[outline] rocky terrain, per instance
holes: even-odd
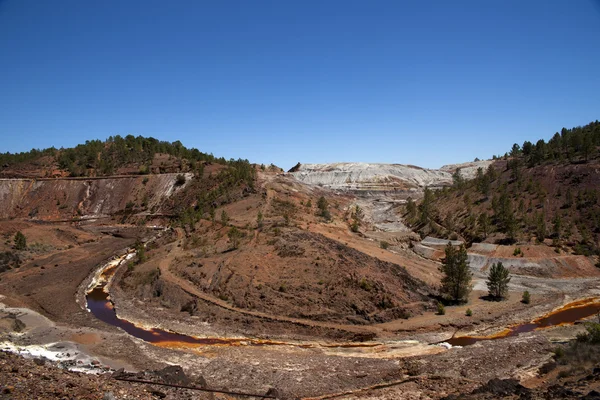
[[[304,183],[328,188],[334,190],[344,191],[363,196],[383,194],[390,197],[396,197],[405,199],[409,197],[417,198],[421,196],[424,186],[436,188],[452,185],[452,174],[458,169],[461,175],[468,179],[472,179],[475,175],[477,168],[487,168],[491,161],[479,161],[469,163],[449,165],[444,166],[438,170],[423,168],[411,165],[393,164],[361,163],[299,164],[289,171],[295,178]]]
[[[593,257],[575,252],[565,243],[558,253],[552,243],[527,241],[510,244],[486,242],[472,244],[468,251],[474,286],[466,304],[448,305],[443,315],[436,314],[440,277],[439,264],[448,238],[422,237],[408,228],[404,199],[421,197],[425,186],[444,187],[453,184],[452,173],[460,167],[463,179],[479,179],[476,170],[490,165],[490,161],[454,165],[433,171],[411,166],[350,163],[298,166],[290,173],[240,160],[221,160],[174,145],[141,138],[127,138],[66,152],[52,151],[15,156],[3,155],[0,221],[0,303],[0,396],[11,398],[238,398],[234,393],[261,394],[272,398],[423,399],[549,398],[593,396],[598,384],[596,346],[568,344],[587,329],[580,321],[592,318],[597,305],[599,273]],[[513,274],[505,301],[488,301],[485,280],[491,263],[502,261]],[[208,393],[147,382],[198,387],[215,391]],[[111,161],[110,166],[91,156],[97,151]],[[463,347],[447,344],[460,339],[474,342]],[[531,291],[530,303],[520,301],[523,290]],[[537,330],[535,321],[553,321]],[[457,233],[455,246],[467,240]],[[499,170],[505,163],[501,160],[491,165]],[[142,149],[143,158],[130,149]]]

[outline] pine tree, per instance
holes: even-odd
[[[331,214],[329,210],[328,209],[328,202],[322,195],[318,200],[317,204],[318,212],[317,210],[317,215],[323,218],[327,221],[331,220]]]
[[[258,211],[257,218],[257,224],[258,228],[261,228],[263,225],[263,215],[261,211]]]
[[[441,293],[454,302],[462,302],[466,301],[471,290],[471,282],[472,274],[469,268],[469,261],[468,263],[466,248],[462,244],[458,250],[449,242],[445,249],[445,257],[439,270],[444,274],[441,281]]]
[[[14,239],[15,247],[16,250],[25,250],[27,247],[26,238],[24,234],[22,232],[18,231],[15,235]]]
[[[409,221],[413,221],[416,216],[417,212],[417,208],[415,203],[411,197],[408,197],[406,205],[406,209]]]
[[[241,234],[238,229],[234,226],[232,227],[231,227],[228,233],[228,236],[232,244],[233,249],[237,249],[239,244],[239,239],[241,236]]]
[[[223,226],[225,226],[227,225],[229,221],[229,217],[225,210],[222,210],[221,217],[221,222]]]
[[[478,220],[479,228],[485,239],[489,233],[490,229],[490,220],[488,215],[485,211],[479,216]]]
[[[419,206],[419,222],[423,224],[427,223],[431,219],[433,212],[433,192],[427,187],[425,187],[423,200]]]
[[[498,300],[504,298],[508,292],[508,284],[511,278],[508,269],[504,267],[502,263],[499,262],[492,264],[488,277],[487,284],[490,298],[491,297]]]

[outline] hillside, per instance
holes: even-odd
[[[210,154],[205,154],[194,148],[188,149],[178,141],[172,143],[151,138],[129,135],[124,138],[118,135],[104,141],[98,140],[91,140],[72,148],[63,148],[33,149],[29,152],[15,153],[0,153],[0,178],[47,178],[68,176],[73,177],[85,177],[123,175],[138,175],[154,173],[201,172],[205,163],[229,164],[224,158],[217,158]]]
[[[570,254],[596,251],[598,204],[598,152],[575,151],[534,161],[527,145],[500,159],[445,166],[438,171],[403,165],[348,163],[298,166],[290,173],[240,160],[223,160],[171,143],[151,145],[155,140],[131,137],[67,149],[34,151],[19,155],[4,155],[0,181],[0,234],[0,350],[55,360],[56,364],[77,371],[139,371],[126,376],[153,378],[152,370],[179,365],[201,385],[214,389],[252,393],[279,393],[278,398],[310,398],[346,393],[345,398],[436,398],[475,391],[497,376],[516,378],[540,394],[570,368],[561,365],[553,375],[544,369],[556,342],[567,342],[586,328],[576,323],[600,310],[596,297],[600,273],[594,266],[596,258]],[[22,362],[15,372],[12,358],[0,356],[9,372],[25,378],[6,381],[15,398],[30,398],[32,393],[45,393],[48,379],[55,394],[124,389],[107,374],[97,381],[64,371],[69,386],[57,384],[62,377],[46,361]],[[468,248],[473,287],[466,304],[447,305],[443,313],[436,313],[441,273],[438,266],[446,241],[441,236],[515,245],[479,244]],[[485,279],[491,262],[504,261],[512,275],[506,300],[488,302]],[[527,221],[544,213],[547,231],[554,215],[561,214],[559,235],[545,234],[546,243],[530,244],[541,227],[527,229]],[[183,398],[181,389],[159,389],[162,398]],[[420,233],[436,235],[419,243],[419,235],[403,225],[403,219]],[[148,383],[136,393],[142,396],[158,396]],[[483,222],[475,213],[489,215],[488,229],[482,233]],[[530,291],[530,302],[521,302],[523,290]],[[103,157],[112,162],[112,170],[102,168]],[[477,342],[476,346],[453,346],[456,342]],[[532,331],[537,321],[553,321]],[[514,255],[521,246],[525,256]]]
[[[515,144],[509,154],[496,160],[487,170],[479,170],[474,180],[468,181],[454,175],[453,186],[429,194],[417,207],[408,205],[405,216],[414,228],[425,234],[448,238],[461,237],[470,242],[484,241],[498,243],[510,243],[551,242],[557,251],[571,249],[577,253],[587,255],[599,255],[600,223],[600,176],[598,172],[600,168],[600,123],[595,122],[557,134],[546,144],[542,139],[534,145],[527,141],[521,146]]]

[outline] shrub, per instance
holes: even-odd
[[[469,317],[473,316],[472,315],[472,311],[469,307],[466,311],[465,315]]]
[[[233,249],[237,249],[239,245],[239,240],[241,236],[241,234],[238,229],[234,226],[232,227],[231,227],[228,233],[228,236],[233,248]]]
[[[565,356],[565,352],[563,348],[561,347],[557,347],[553,350],[554,354],[554,358],[557,359],[559,359]]]
[[[523,292],[523,293],[521,302],[525,304],[529,304],[531,299],[530,293],[527,291]]]
[[[513,257],[514,255],[515,257],[520,255],[523,256],[523,253],[520,247],[519,247],[515,248],[515,249],[513,253]]]
[[[585,342],[593,344],[600,344],[600,323],[590,322],[585,322],[584,325],[586,329],[587,333],[579,334],[576,339],[580,342]]]
[[[371,283],[369,282],[364,278],[363,277],[359,284],[360,288],[366,291],[371,291],[373,287]]]
[[[388,249],[390,244],[388,243],[390,242],[384,241],[380,241],[380,248],[384,249]]]
[[[19,231],[15,234],[14,238],[15,248],[17,250],[25,250],[27,247],[26,238],[24,234]]]
[[[437,315],[445,315],[445,309],[444,305],[440,302],[438,302],[437,305]]]
[[[181,186],[181,185],[185,184],[186,180],[185,175],[181,174],[178,174],[176,177],[175,185],[177,186]]]

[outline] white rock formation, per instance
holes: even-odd
[[[420,188],[427,186],[444,186],[452,183],[451,172],[427,169],[409,165],[395,164],[363,163],[332,163],[330,164],[301,164],[299,169],[292,173],[296,179],[307,184],[318,185],[339,190],[384,190]]]

